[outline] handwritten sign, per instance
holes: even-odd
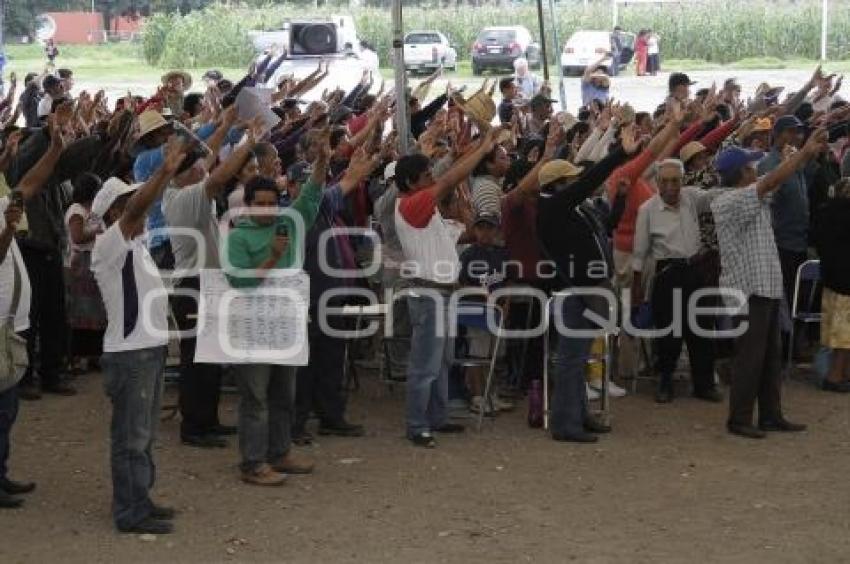
[[[309,293],[309,276],[302,271],[280,271],[269,276],[257,288],[241,289],[232,287],[222,270],[203,269],[200,278],[200,296],[195,363],[264,364],[303,366],[308,363],[309,355],[307,332]]]

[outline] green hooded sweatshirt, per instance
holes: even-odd
[[[269,225],[259,225],[250,217],[240,219],[235,227],[231,230],[221,251],[224,271],[231,285],[236,288],[256,288],[264,279],[237,275],[241,269],[254,270],[271,256],[271,243],[276,233],[278,225],[285,225],[290,242],[275,267],[281,269],[295,267],[295,249],[303,246],[306,233],[313,225],[317,217],[322,197],[323,185],[314,183],[312,179],[308,179],[297,198],[289,208],[300,215],[304,223],[303,232],[297,232],[293,219],[288,216],[278,216],[276,222]]]

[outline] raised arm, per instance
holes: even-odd
[[[826,149],[828,138],[827,131],[822,128],[815,131],[809,138],[803,148],[781,162],[778,167],[758,180],[757,185],[757,192],[759,197],[762,198],[777,189],[791,176],[807,162]]]
[[[26,173],[16,187],[21,190],[24,201],[29,200],[36,196],[45,186],[53,173],[62,152],[66,146],[66,141],[58,124],[57,114],[53,113],[48,118],[48,126],[50,137],[50,144],[46,152],[32,168]]]
[[[251,125],[247,131],[245,141],[224,161],[211,171],[205,185],[205,191],[208,197],[212,199],[216,197],[224,188],[227,184],[242,168],[251,156],[261,129],[262,125],[259,120],[255,120]]]
[[[232,105],[223,111],[220,123],[206,141],[211,153],[206,162],[206,168],[209,170],[215,163],[224,141],[233,125],[235,124],[237,115],[236,110],[236,106]]]
[[[494,148],[496,137],[501,128],[490,128],[479,143],[478,146],[460,158],[441,176],[436,181],[434,188],[434,197],[435,201],[439,201],[453,191],[456,185],[467,178],[470,175],[482,158]]]
[[[162,164],[153,176],[133,193],[126,205],[122,215],[118,221],[123,236],[128,240],[141,230],[148,211],[154,202],[161,198],[162,192],[168,182],[172,179],[186,155],[187,144],[177,136],[171,136],[165,148],[164,159]]]

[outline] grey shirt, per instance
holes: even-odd
[[[395,267],[404,261],[404,256],[400,242],[396,232],[395,223],[395,204],[398,197],[398,190],[394,183],[375,201],[374,208],[374,214],[377,221],[381,227],[383,238],[383,245],[382,252],[384,259],[385,267]]]
[[[169,231],[175,262],[175,270],[186,271],[185,276],[198,276],[197,269],[220,267],[219,250],[219,230],[216,218],[215,201],[208,197],[205,189],[206,179],[194,185],[178,188],[171,185],[165,192],[162,199],[162,208]],[[176,232],[177,229],[193,231],[195,236]],[[202,239],[204,248],[199,249],[198,244]]]
[[[788,178],[774,194],[772,202],[773,227],[777,248],[797,252],[804,252],[808,249],[809,204],[807,185],[804,170],[801,168]],[[782,163],[782,155],[774,148],[758,163],[758,175],[762,176],[776,169]]]

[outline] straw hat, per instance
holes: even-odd
[[[138,116],[139,124],[139,131],[138,138],[141,139],[150,133],[164,127],[169,127],[171,124],[158,112],[154,110],[147,110]]]
[[[773,126],[771,119],[767,117],[759,118],[755,120],[751,133],[761,132],[768,132],[772,130]]]
[[[707,149],[701,142],[693,141],[686,144],[680,151],[680,159],[682,163],[686,163],[698,154],[705,152]]]
[[[578,167],[565,160],[553,160],[543,165],[538,174],[538,180],[540,185],[544,187],[558,180],[566,178],[572,178],[580,175],[583,170],[583,167]]]
[[[492,121],[497,113],[497,109],[495,103],[492,98],[495,82],[488,91],[488,87],[489,79],[484,81],[480,89],[472,95],[469,99],[465,100],[460,94],[454,94],[453,99],[456,104],[461,108],[466,115],[475,122],[479,129],[483,131],[489,129]]]
[[[174,70],[175,71],[170,71],[161,77],[161,81],[163,85],[167,83],[171,78],[179,76],[183,79],[184,85],[184,90],[189,90],[192,84],[192,79],[191,75],[187,72]]]

